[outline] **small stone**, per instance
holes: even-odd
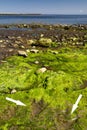
[[[41,37],[45,36],[43,35],[45,34],[41,34]]]
[[[18,91],[15,89],[14,88],[11,92],[11,94],[16,93]]]
[[[0,45],[1,48],[5,48],[6,46],[2,44],[3,45]]]
[[[8,61],[1,60],[2,63],[6,63]]]
[[[32,46],[33,49],[37,48],[35,47],[37,46]]]
[[[36,49],[31,49],[30,52],[34,53],[38,53],[40,51]]]
[[[22,26],[27,27],[27,25],[25,24]]]
[[[76,117],[71,120],[74,121],[75,121],[79,118]]]
[[[5,40],[7,44],[9,41],[9,40]]]
[[[26,48],[22,45],[21,48],[24,49]]]
[[[27,44],[30,45],[37,43],[36,42],[36,40],[34,39],[29,39],[31,40],[27,40]]]
[[[35,64],[39,64],[39,61],[35,61]]]
[[[76,42],[76,45],[83,45],[83,42]]]
[[[28,49],[25,51],[29,53],[31,51]]]
[[[51,53],[55,54],[59,54],[58,53],[57,51],[51,51]]]
[[[9,52],[12,52],[13,50],[14,49],[9,49]]]
[[[13,47],[17,48],[18,46],[18,44],[13,44]]]
[[[74,42],[72,43],[73,47],[76,43]]]
[[[18,55],[20,56],[27,57],[27,53],[24,51],[20,51],[22,50],[18,51]]]
[[[20,41],[15,41],[16,44],[20,44],[22,42]]]
[[[74,41],[77,41],[78,38],[74,37],[73,38],[72,40]]]
[[[4,40],[0,40],[0,43],[4,42],[2,41]]]
[[[42,68],[41,68],[37,71],[40,72],[44,73],[47,69],[44,67]]]
[[[8,40],[9,38],[10,40],[14,38],[12,36],[8,36]]]
[[[17,39],[21,39],[21,36],[18,36]]]

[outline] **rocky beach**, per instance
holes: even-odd
[[[0,25],[0,98],[1,102],[0,107],[0,130],[86,130],[87,126],[87,120],[86,118],[87,114],[87,101],[86,103],[87,96],[86,92],[87,86],[87,25],[78,24],[78,25],[72,24],[74,25],[50,24],[11,24],[7,25]],[[71,109],[80,93],[83,95],[83,98],[79,105],[78,109],[71,115]],[[27,106],[19,106],[6,100],[6,96],[14,99],[23,101]]]
[[[87,34],[86,29],[87,31],[87,25],[53,25],[33,24],[20,24],[16,25],[0,25],[0,62],[2,62],[2,60],[9,56],[18,54],[19,51],[25,51],[26,54],[28,50],[29,51],[33,48],[46,49],[51,47],[52,48],[53,46],[53,50],[55,48],[56,50],[60,48],[65,46],[68,47],[78,47],[85,46],[85,45],[87,41]],[[46,42],[48,43],[45,43]]]

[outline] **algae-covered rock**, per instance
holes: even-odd
[[[51,50],[53,51],[49,51],[54,54],[58,54],[58,51],[57,51]]]
[[[29,39],[31,40],[27,40],[27,44],[30,45],[37,43],[36,42],[36,40],[34,39]]]
[[[76,41],[78,41],[78,38],[76,37],[71,37],[70,39],[75,42]]]
[[[52,40],[49,38],[40,38],[39,41],[39,45],[49,47],[52,45]]]

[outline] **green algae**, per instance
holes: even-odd
[[[72,129],[78,130],[76,129],[86,130],[87,126],[87,119],[86,121],[87,113],[86,115],[87,111],[86,109],[87,105],[86,101],[87,97],[87,58],[86,50],[84,49],[77,49],[63,48],[55,51],[59,52],[55,54],[49,50],[43,51],[38,52],[40,53],[30,53],[29,52],[28,57],[25,58],[21,56],[13,56],[9,58],[8,58],[6,63],[0,65],[0,98],[1,102],[0,107],[0,124],[1,130],[12,129],[20,129],[43,130],[50,130],[50,129],[54,130],[58,129],[63,130],[68,129]],[[84,96],[80,102],[78,108],[71,116],[70,112],[71,113],[72,106],[75,102],[80,93]],[[16,104],[9,102],[5,99],[7,96],[12,98],[16,100],[19,100],[23,102],[27,105],[26,107],[16,106]],[[46,67],[47,68],[46,72],[42,73],[37,71],[42,67]],[[11,92],[14,88],[17,92],[12,94]],[[35,61],[38,61],[38,64],[35,63]],[[73,121],[73,118],[77,119]]]

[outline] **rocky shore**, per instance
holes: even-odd
[[[87,68],[87,25],[54,25],[32,24],[21,24],[17,25],[0,25],[0,102],[0,130],[86,130],[87,128]],[[82,98],[79,104],[77,109],[71,114],[71,112],[73,105],[80,94],[82,94]],[[23,102],[26,106],[19,106],[12,102],[6,100],[8,97],[18,101],[19,100]]]
[[[42,50],[43,46],[45,50],[45,48],[53,47],[57,49],[64,46],[78,47],[83,46],[87,43],[87,25],[52,25],[34,24],[21,24],[17,25],[0,25],[0,62],[7,57],[13,55],[18,54],[18,51],[22,50],[23,51],[29,51],[33,48],[35,48],[40,47]]]

